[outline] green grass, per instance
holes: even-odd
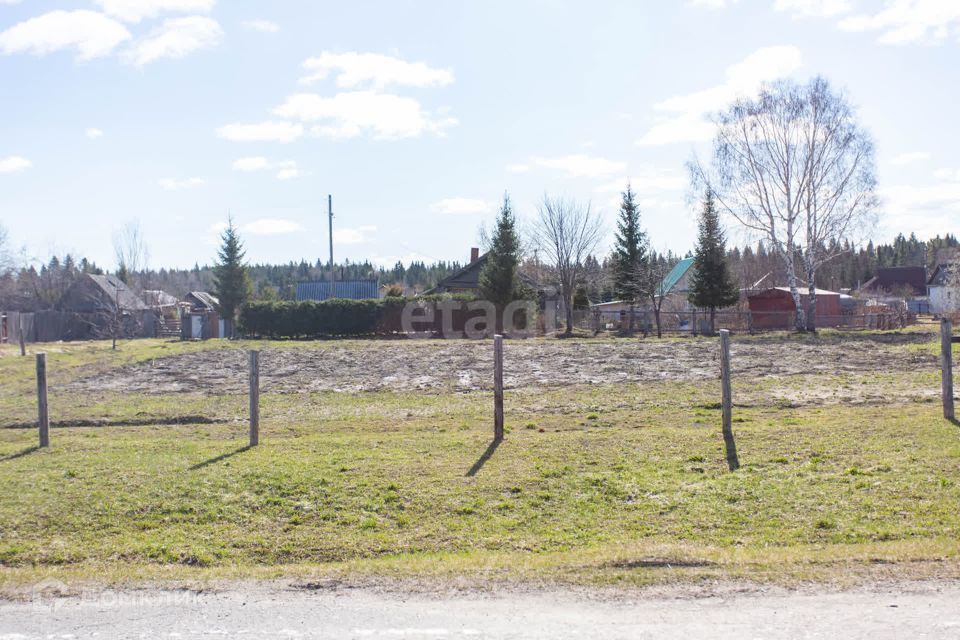
[[[263,395],[261,446],[247,450],[244,396],[98,394],[94,397],[57,393],[57,385],[116,366],[203,348],[244,348],[243,343],[166,343],[144,341],[111,353],[100,344],[51,348],[51,400],[58,418],[97,418],[119,423],[140,416],[207,415],[223,422],[206,424],[70,427],[52,429],[50,450],[36,450],[36,429],[0,428],[0,579],[13,585],[49,575],[108,581],[294,575],[389,576],[462,576],[613,584],[713,578],[824,579],[892,566],[906,574],[920,570],[957,575],[960,545],[960,428],[942,419],[936,403],[838,404],[800,408],[755,402],[734,411],[740,470],[730,474],[719,429],[718,384],[656,383],[513,391],[507,394],[507,439],[491,453],[491,394],[337,393]],[[10,424],[33,419],[32,358],[4,357],[0,359],[0,415]],[[282,348],[323,348],[325,343],[281,343]],[[840,384],[864,382],[847,374]],[[744,394],[756,381],[736,387]]]

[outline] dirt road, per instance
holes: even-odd
[[[547,638],[610,639],[621,638],[737,638],[833,638],[960,638],[960,584],[937,584],[835,593],[752,592],[693,598],[680,594],[628,595],[605,592],[526,592],[495,595],[405,595],[360,589],[310,590],[293,588],[244,588],[218,593],[151,591],[107,592],[73,598],[0,604],[0,640],[30,640],[42,638],[175,638],[185,640],[205,638]]]

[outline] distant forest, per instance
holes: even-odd
[[[923,266],[931,271],[944,250],[960,247],[956,236],[949,234],[924,241],[912,234],[908,237],[900,235],[891,243],[854,248],[847,245],[838,248],[841,254],[819,270],[817,286],[829,290],[855,289],[875,275],[878,268],[901,266]],[[26,311],[53,308],[63,293],[81,273],[104,273],[104,269],[92,262],[68,256],[54,258],[38,269],[32,266],[12,270],[0,276],[0,309]],[[376,279],[383,285],[399,285],[407,292],[423,291],[464,266],[458,262],[438,262],[431,265],[416,260],[406,266],[399,262],[391,268],[377,267],[366,261],[357,263],[346,261],[336,265],[337,280]],[[256,299],[286,300],[295,299],[296,282],[329,278],[329,272],[324,263],[300,261],[279,265],[249,265],[249,271]],[[727,254],[741,287],[749,288],[758,283],[760,287],[783,286],[786,282],[782,267],[761,242],[754,246],[730,249]],[[210,291],[213,287],[213,267],[197,265],[190,269],[152,269],[131,275],[134,286],[141,289],[160,289],[181,298],[190,291]],[[612,300],[613,296],[608,259],[599,260],[592,257],[588,259],[583,292],[591,302]],[[682,257],[668,252],[655,257],[670,266]]]

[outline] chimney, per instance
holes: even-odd
[[[475,247],[472,247],[471,250],[470,259],[470,263],[476,262],[479,258],[479,248]]]

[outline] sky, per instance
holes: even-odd
[[[509,193],[521,225],[528,225],[545,193],[589,202],[606,223],[604,254],[612,241],[619,194],[629,179],[638,196],[653,248],[686,254],[696,238],[686,161],[709,153],[712,130],[707,117],[741,95],[754,95],[763,82],[786,76],[802,82],[821,73],[856,106],[862,124],[874,138],[882,209],[872,239],[887,242],[900,232],[926,237],[960,230],[960,156],[956,113],[960,98],[960,0],[677,0],[673,2],[526,0],[394,0],[346,2],[275,0],[0,0],[0,222],[34,260],[68,252],[114,267],[113,237],[126,224],[138,220],[149,246],[151,267],[186,267],[213,262],[219,234],[229,213],[241,231],[251,263],[328,259],[327,194],[333,195],[335,258],[391,265],[398,260],[467,260],[483,226],[491,226],[503,194]],[[747,240],[731,225],[730,242]]]

